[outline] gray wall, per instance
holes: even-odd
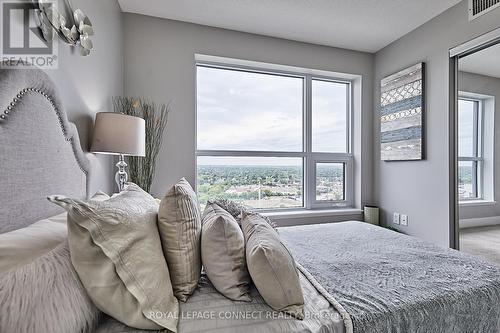
[[[78,129],[82,146],[85,152],[89,147],[94,116],[96,112],[112,110],[111,97],[123,94],[123,62],[122,51],[123,47],[122,18],[121,10],[116,0],[97,1],[93,0],[72,0],[74,9],[81,8],[91,20],[96,34],[92,38],[95,49],[89,57],[80,57],[79,51],[61,42],[58,43],[59,52],[58,69],[46,71],[55,82],[60,92],[70,121],[74,122]],[[97,156],[97,178],[93,184],[93,191],[100,189],[109,192],[113,189],[114,177],[112,158],[105,156]]]
[[[469,73],[460,72],[458,80],[459,84],[459,90],[467,92],[493,96],[495,99],[494,138],[494,167],[493,181],[494,183],[494,199],[498,200],[498,195],[500,192],[500,168],[498,167],[500,164],[500,78],[496,78],[492,77]],[[497,201],[495,204],[489,205],[465,206],[461,206],[459,210],[459,219],[483,218],[488,217],[500,216],[500,202]]]
[[[193,184],[195,176],[195,54],[203,54],[330,71],[363,75],[363,82],[361,132],[364,136],[359,144],[360,154],[363,164],[360,169],[363,196],[359,201],[366,203],[373,201],[371,182],[373,176],[371,155],[373,83],[373,55],[364,53],[302,43],[192,24],[132,14],[124,14],[125,94],[133,96],[145,96],[157,102],[171,102],[172,109],[162,150],[160,154],[151,193],[161,196],[183,175]]]
[[[97,1],[93,0],[72,0],[73,8],[81,8],[91,20],[96,34],[92,38],[95,50],[87,57],[81,57],[78,52],[61,43],[59,47],[59,70],[49,71],[49,75],[56,81],[64,100],[69,120],[75,122],[78,128],[83,149],[87,151],[90,147],[91,134],[95,113],[103,111],[112,111],[112,97],[123,95],[123,57],[122,53],[124,37],[121,10],[116,0]],[[93,190],[102,189],[107,192],[114,191],[114,166],[113,159],[108,156],[96,156],[100,163],[100,176],[97,180]]]
[[[449,246],[448,159],[448,71],[448,50],[453,47],[500,26],[500,10],[494,11],[471,22],[468,21],[467,0],[464,1],[376,53],[375,58],[375,85],[374,104],[378,111],[380,94],[380,80],[385,76],[421,61],[427,63],[427,104],[426,118],[427,160],[415,162],[380,162],[379,128],[380,124],[377,116],[374,122],[374,143],[375,194],[382,209],[381,219],[385,223],[390,222],[393,211],[409,215],[409,227],[397,227],[404,232],[432,241],[445,246]]]

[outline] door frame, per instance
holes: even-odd
[[[458,118],[458,67],[459,59],[494,45],[500,43],[500,28],[496,29],[450,49],[449,52],[449,157],[448,161],[449,165],[449,216],[450,220],[449,239],[450,247],[459,250],[460,246],[459,241],[459,214],[458,191]]]

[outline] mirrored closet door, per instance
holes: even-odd
[[[500,201],[496,201],[500,193],[500,44],[493,44],[456,58],[455,80],[456,84],[455,99],[455,161],[457,213],[456,242],[455,246],[462,251],[483,257],[500,265]]]

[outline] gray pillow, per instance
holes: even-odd
[[[158,205],[154,198],[134,184],[128,183],[124,191],[105,201],[84,201],[55,196],[48,199],[68,210],[68,236],[72,262],[85,288],[96,305],[102,311],[129,326],[142,329],[159,329],[166,328],[175,332],[177,328],[178,314],[178,303],[172,292],[167,264],[163,255],[157,227],[157,217]],[[165,314],[158,317],[157,313]]]
[[[241,227],[241,220],[243,214],[256,214],[266,221],[270,226],[276,230],[277,226],[275,222],[270,219],[269,217],[261,215],[249,207],[231,200],[222,198],[217,198],[208,200],[207,205],[212,203],[216,204],[223,209],[233,216]]]
[[[257,214],[244,214],[242,220],[242,226],[246,244],[246,257],[248,269],[252,279],[258,291],[269,306],[278,311],[283,311],[299,319],[304,319],[304,300],[298,273],[293,257],[285,246],[281,242],[277,233],[262,217]]]
[[[96,328],[100,312],[92,302],[80,281],[71,263],[67,240],[53,249],[40,256],[29,263],[15,269],[0,274],[0,332],[30,333],[35,332],[70,333],[91,332]]]
[[[208,204],[204,211],[202,221],[201,250],[202,263],[208,277],[216,289],[222,294],[230,299],[238,301],[251,301],[250,293],[250,277],[246,266],[245,253],[245,243],[243,234],[237,222],[231,215],[216,204]]]
[[[197,287],[201,272],[201,255],[200,251],[201,229],[201,214],[197,199],[196,194],[186,179],[183,178],[169,190],[161,201],[158,216],[158,225],[164,254],[169,267],[174,295],[184,303]]]

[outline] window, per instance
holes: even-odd
[[[459,98],[458,117],[459,124],[458,129],[459,142],[458,143],[458,185],[459,199],[463,201],[466,200],[475,200],[483,198],[482,185],[482,178],[484,161],[483,158],[483,138],[482,134],[483,122],[482,101],[477,99]]]
[[[345,165],[342,163],[316,163],[316,201],[341,201],[345,200]]]
[[[232,67],[216,64],[198,63],[197,68],[197,191],[202,205],[207,199],[219,197],[235,200],[251,207],[259,209],[343,207],[352,205],[353,179],[353,159],[350,149],[350,136],[351,82],[293,72],[273,71],[242,67]]]

